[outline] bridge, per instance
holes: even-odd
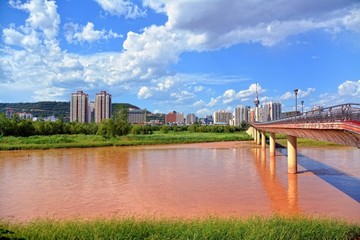
[[[288,165],[288,173],[297,173],[297,137],[301,137],[324,141],[332,142],[344,145],[360,148],[360,104],[348,103],[324,108],[320,108],[307,112],[296,114],[293,116],[273,121],[265,122],[257,122],[251,123],[251,126],[248,131],[253,137],[255,142],[263,148],[266,148],[266,133],[269,133],[269,140],[270,156],[275,156],[275,134],[282,134],[287,135]]]

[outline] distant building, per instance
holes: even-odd
[[[105,91],[101,91],[100,93],[96,94],[95,103],[95,122],[98,123],[105,119],[109,119],[111,117],[112,113],[112,98],[111,94],[110,94]]]
[[[134,124],[142,124],[146,122],[146,109],[142,110],[143,109],[138,109],[130,108],[128,114],[128,122]]]
[[[54,122],[60,119],[54,116],[47,116],[49,117],[45,117],[43,120],[45,121]]]
[[[171,112],[165,115],[165,123],[184,123],[184,114],[182,113],[177,113],[176,111],[172,111],[174,112]]]
[[[234,111],[234,126],[241,126],[241,123],[244,122],[248,122],[248,108],[247,106],[239,105]]]
[[[229,124],[229,120],[232,118],[232,114],[231,113],[224,110],[220,110],[215,112],[214,113],[214,124]]]
[[[34,116],[30,113],[26,112],[17,112],[19,113],[15,113],[19,116],[20,119],[32,119],[33,117]]]
[[[76,122],[76,121],[84,123],[85,122],[89,122],[89,98],[87,93],[86,95],[83,91],[79,91],[75,93],[74,92],[71,96],[70,107],[70,121],[72,122]]]
[[[15,113],[13,109],[11,108],[6,108],[5,115],[7,118],[11,118],[14,114]]]
[[[262,120],[265,121],[271,121],[276,120],[281,118],[281,103],[277,102],[266,102],[268,103],[264,103],[263,108],[263,116]]]
[[[255,115],[256,109],[254,108],[250,108],[248,115],[248,122],[251,123],[255,122]]]
[[[214,124],[214,120],[212,115],[208,115],[203,119],[204,123],[204,124],[209,125]]]
[[[197,122],[197,118],[195,114],[187,114],[186,119],[186,123],[189,124],[193,124]]]

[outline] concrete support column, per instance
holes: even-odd
[[[257,136],[257,129],[255,128],[253,128],[253,137],[255,144],[257,140],[257,138],[256,140]]]
[[[288,162],[288,173],[294,174],[297,173],[297,137],[289,135],[287,139],[287,144]]]
[[[260,132],[258,129],[257,132],[256,136],[258,136],[256,138],[257,142],[256,140],[257,145],[260,145],[261,143],[260,139],[261,141],[260,136]]]
[[[270,148],[270,156],[275,156],[275,133],[270,132],[269,142]]]
[[[261,144],[262,148],[266,148],[266,132],[265,131],[261,131]]]

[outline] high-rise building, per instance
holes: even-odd
[[[264,115],[262,120],[265,121],[271,121],[275,120],[280,119],[281,113],[281,103],[277,102],[266,102],[268,103],[264,103],[263,110],[263,115]]]
[[[204,119],[204,124],[214,124],[213,116],[211,115],[206,115],[206,117]]]
[[[248,122],[252,123],[255,122],[255,116],[256,108],[250,108],[249,112],[248,113]]]
[[[175,111],[168,113],[165,117],[165,123],[184,123],[184,114],[182,113],[178,113]]]
[[[248,107],[241,105],[239,105],[234,111],[234,126],[240,126],[242,122],[248,122]]]
[[[75,93],[72,93],[71,97],[70,106],[70,121],[73,122],[80,122],[84,123],[85,122],[89,122],[89,98],[87,93],[86,95],[83,91],[79,91]]]
[[[130,108],[128,114],[128,122],[132,124],[142,124],[146,122],[146,109],[140,109]]]
[[[186,123],[189,124],[193,124],[198,121],[197,120],[197,119],[195,114],[187,114],[186,119]]]
[[[214,124],[229,124],[229,120],[232,118],[232,114],[231,113],[224,110],[220,110],[215,112],[214,113]]]
[[[112,100],[111,102],[112,97],[111,94],[110,94],[105,91],[101,91],[100,93],[96,94],[95,103],[95,122],[100,122],[105,119],[109,119],[111,117],[112,113]]]

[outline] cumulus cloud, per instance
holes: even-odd
[[[307,97],[311,95],[311,93],[315,92],[315,88],[307,88],[307,90],[298,89],[298,98],[303,98]],[[278,98],[281,100],[287,100],[295,97],[294,92],[291,92],[289,91],[285,93]]]
[[[304,32],[315,29],[337,28],[347,26],[350,30],[356,25],[357,21],[352,17],[356,11],[349,11],[348,7],[358,5],[356,0],[335,1],[331,2],[324,0],[314,2],[310,0],[291,2],[285,0],[273,1],[260,0],[255,2],[250,0],[241,1],[223,0],[215,0],[211,1],[199,0],[190,1],[186,0],[172,1],[161,1],[163,5],[154,3],[154,1],[148,0],[148,5],[158,11],[166,11],[169,18],[167,25],[171,30],[184,30],[199,34],[204,34],[206,41],[204,44],[209,48],[218,48],[244,42],[258,42],[264,45],[271,46],[286,38],[287,36]]]
[[[138,96],[139,99],[146,99],[151,97],[154,95],[151,92],[151,91],[148,87],[144,86],[142,86],[139,91],[137,96]]]
[[[51,87],[47,88],[42,88],[35,91],[35,95],[32,99],[32,100],[37,101],[44,101],[49,100],[47,101],[52,101],[55,99],[65,100],[62,98],[64,94],[67,90],[65,88],[57,87]]]
[[[188,101],[190,99],[194,99],[197,97],[194,93],[194,89],[191,84],[188,84],[185,79],[184,79],[179,75],[176,75],[168,77],[162,78],[152,80],[150,86],[142,86],[138,92],[138,99],[146,99],[151,97],[152,99],[157,100],[169,101],[169,100],[178,102],[180,103]]]
[[[348,80],[338,86],[338,94],[341,96],[348,96],[357,97],[360,101],[360,80],[356,81],[352,81]]]
[[[235,92],[235,90],[231,89],[230,90],[226,90],[222,96],[218,98],[222,99],[224,105],[229,104],[230,104],[236,101],[239,101],[248,100],[249,97],[253,97],[255,99],[257,90],[258,94],[264,93],[265,91],[261,86],[260,84],[254,84],[256,83],[249,85],[248,89],[240,90],[239,92]]]
[[[146,11],[140,7],[129,0],[95,0],[101,7],[103,10],[112,15],[120,16],[124,16],[125,18],[129,18],[133,19],[146,16]]]
[[[68,43],[79,43],[86,42],[90,43],[103,39],[117,38],[121,38],[124,37],[120,34],[114,33],[111,29],[110,31],[102,30],[96,30],[94,29],[94,25],[92,22],[88,22],[85,26],[81,26],[78,24],[70,22],[64,25],[65,35],[65,37]]]
[[[332,93],[326,92],[321,94],[315,99],[310,102],[314,106],[322,106],[326,107],[345,103],[358,103],[360,100],[360,80],[357,81],[347,80],[346,81],[342,83],[338,86],[338,90],[337,93]]]

